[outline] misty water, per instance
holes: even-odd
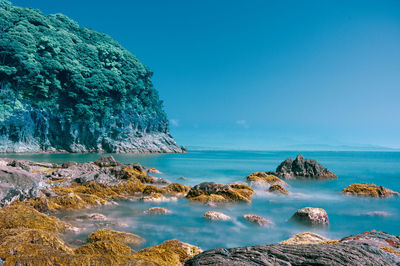
[[[301,152],[304,157],[316,159],[338,176],[338,180],[322,181],[287,181],[291,195],[277,195],[265,191],[266,188],[258,187],[251,204],[231,204],[215,208],[191,202],[183,198],[175,201],[146,203],[142,201],[119,201],[118,205],[106,206],[81,211],[78,213],[102,213],[108,217],[109,223],[70,219],[73,224],[85,228],[80,233],[68,235],[69,242],[78,243],[85,240],[88,234],[104,226],[118,230],[136,233],[147,240],[142,247],[152,246],[173,238],[198,246],[205,250],[218,247],[233,247],[272,243],[282,241],[299,232],[312,231],[332,239],[338,239],[342,237],[374,229],[384,231],[391,234],[400,235],[400,197],[393,197],[386,199],[367,198],[347,196],[340,193],[343,188],[353,183],[374,183],[400,192],[400,152]],[[231,183],[237,181],[245,181],[246,176],[252,172],[275,170],[281,161],[289,157],[294,158],[299,152],[285,151],[264,152],[260,151],[192,151],[185,154],[164,154],[150,155],[114,154],[115,159],[124,163],[138,162],[147,167],[155,167],[163,173],[156,176],[188,185],[194,185],[206,181],[222,183]],[[307,206],[324,208],[327,212],[330,220],[330,226],[323,228],[307,228],[287,222],[296,210]],[[87,162],[96,160],[104,154],[32,154],[30,155],[6,155],[2,156],[45,162],[61,163],[67,161]],[[272,220],[274,224],[268,227],[259,227],[251,224],[241,218],[242,214],[255,214]],[[210,210],[220,211],[232,217],[232,221],[218,222],[210,222],[202,217],[205,212]],[[147,215],[142,212],[148,208],[160,206],[168,209],[173,213],[166,215]],[[66,218],[76,216],[75,212],[60,214]],[[372,215],[376,211],[381,212],[385,215]],[[183,176],[188,180],[182,180],[178,178]]]

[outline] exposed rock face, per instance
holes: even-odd
[[[352,184],[342,190],[342,193],[350,195],[364,196],[371,197],[378,197],[383,198],[393,196],[399,196],[399,193],[386,188],[382,186],[378,186],[374,184],[369,184],[365,183],[363,184]]]
[[[292,237],[284,241],[280,242],[280,244],[318,244],[324,242],[333,241],[323,236],[310,232],[304,232],[292,236]]]
[[[211,182],[204,182],[191,188],[186,197],[191,200],[198,201],[206,203],[231,202],[251,202],[251,197],[253,193],[253,189],[247,185],[239,184],[232,184],[228,185]]]
[[[274,184],[269,187],[268,191],[271,192],[279,194],[283,194],[288,195],[289,193],[289,191],[287,190],[282,186],[278,184]]]
[[[203,216],[203,217],[212,221],[226,221],[231,220],[231,217],[220,212],[212,211],[207,211]]]
[[[272,222],[266,218],[261,217],[253,214],[247,214],[242,216],[242,217],[249,222],[259,226],[265,226],[274,224]]]
[[[294,161],[290,157],[283,162],[277,167],[276,172],[279,176],[289,179],[298,178],[324,179],[333,179],[338,177],[335,174],[331,172],[316,161],[311,159],[305,159],[303,156],[299,154]]]
[[[325,210],[320,208],[316,208],[306,207],[299,210],[297,210],[295,214],[291,217],[291,221],[310,226],[320,226],[329,225],[329,219],[327,214]]]
[[[385,265],[389,266],[400,265],[400,258],[394,254],[399,248],[397,238],[382,232],[368,232],[348,239],[344,239],[335,244],[312,244],[294,245],[276,244],[227,249],[219,248],[206,251],[185,262],[185,266],[213,265],[237,265],[241,266],[254,265],[330,265],[338,266],[345,265],[352,265],[356,266],[363,265]],[[356,240],[358,236],[361,240]]]

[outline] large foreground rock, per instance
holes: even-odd
[[[219,248],[206,251],[188,260],[185,265],[189,266],[202,265],[237,265],[241,266],[248,265],[337,265],[385,265],[389,266],[394,265],[400,265],[400,258],[394,254],[399,251],[400,244],[398,239],[394,236],[381,232],[377,232],[373,231],[343,239],[336,244],[312,244],[292,245],[278,244],[254,246],[228,249]]]
[[[23,169],[19,166],[24,164],[16,164],[15,161],[7,159],[0,159],[0,206],[6,205],[18,200],[22,201],[28,198],[38,197],[40,194],[40,189],[43,189],[45,186],[43,179],[39,174],[32,173]]]
[[[287,179],[300,178],[325,179],[333,179],[338,177],[335,174],[331,172],[316,161],[311,159],[305,159],[300,153],[294,161],[290,158],[287,159],[278,166],[276,170],[276,174],[281,177],[283,177]]]

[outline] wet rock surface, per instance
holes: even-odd
[[[207,211],[203,216],[203,217],[212,221],[226,221],[231,220],[231,217],[223,213],[215,211]]]
[[[246,185],[240,184],[232,184],[228,185],[224,184],[220,184],[212,182],[204,182],[191,188],[186,197],[190,200],[213,204],[217,203],[226,202],[251,202],[251,197],[254,191],[251,187]]]
[[[269,187],[268,191],[273,193],[280,194],[288,195],[289,193],[289,191],[282,186],[278,184],[274,184]]]
[[[372,197],[384,198],[392,196],[399,196],[400,194],[399,193],[392,190],[386,188],[382,186],[378,186],[374,184],[362,183],[358,184],[352,184],[342,190],[342,193],[350,195]]]
[[[329,225],[329,219],[327,214],[325,210],[320,208],[305,207],[296,211],[294,215],[292,216],[290,220],[296,223],[297,223],[308,226],[324,226]]]
[[[337,243],[319,244],[304,244],[300,245],[286,244],[279,244],[265,245],[226,249],[219,248],[206,251],[186,261],[185,266],[206,265],[304,265],[369,265],[400,265],[400,258],[394,254],[398,249],[398,239],[395,237],[382,232],[368,232],[355,236],[353,236],[349,239],[345,238]],[[390,244],[386,241],[389,240]]]
[[[271,185],[278,184],[282,186],[287,186],[287,183],[275,175],[265,172],[256,172],[247,176],[246,179],[249,182],[257,184],[267,184]]]
[[[254,214],[246,214],[242,216],[243,219],[253,224],[260,226],[266,226],[274,224],[272,222],[266,218],[258,216]]]
[[[305,159],[300,153],[294,161],[290,158],[287,159],[278,166],[276,170],[276,174],[281,177],[288,179],[300,178],[321,179],[333,179],[337,178],[337,176],[324,167],[318,162],[314,160],[310,159]]]
[[[301,233],[294,235],[290,238],[279,243],[282,244],[313,244],[326,243],[329,241],[334,241],[336,240],[331,240],[323,236],[319,235],[315,233],[309,232],[305,232]]]

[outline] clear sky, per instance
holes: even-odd
[[[171,122],[171,131],[179,144],[192,146],[221,147],[247,149],[276,149],[313,144],[346,145],[376,145],[400,148],[400,1],[339,0],[335,1],[319,0],[289,1],[179,0],[91,1],[13,0],[14,5],[37,8],[46,13],[64,13],[82,25],[109,34],[154,71],[153,81],[160,94]]]

